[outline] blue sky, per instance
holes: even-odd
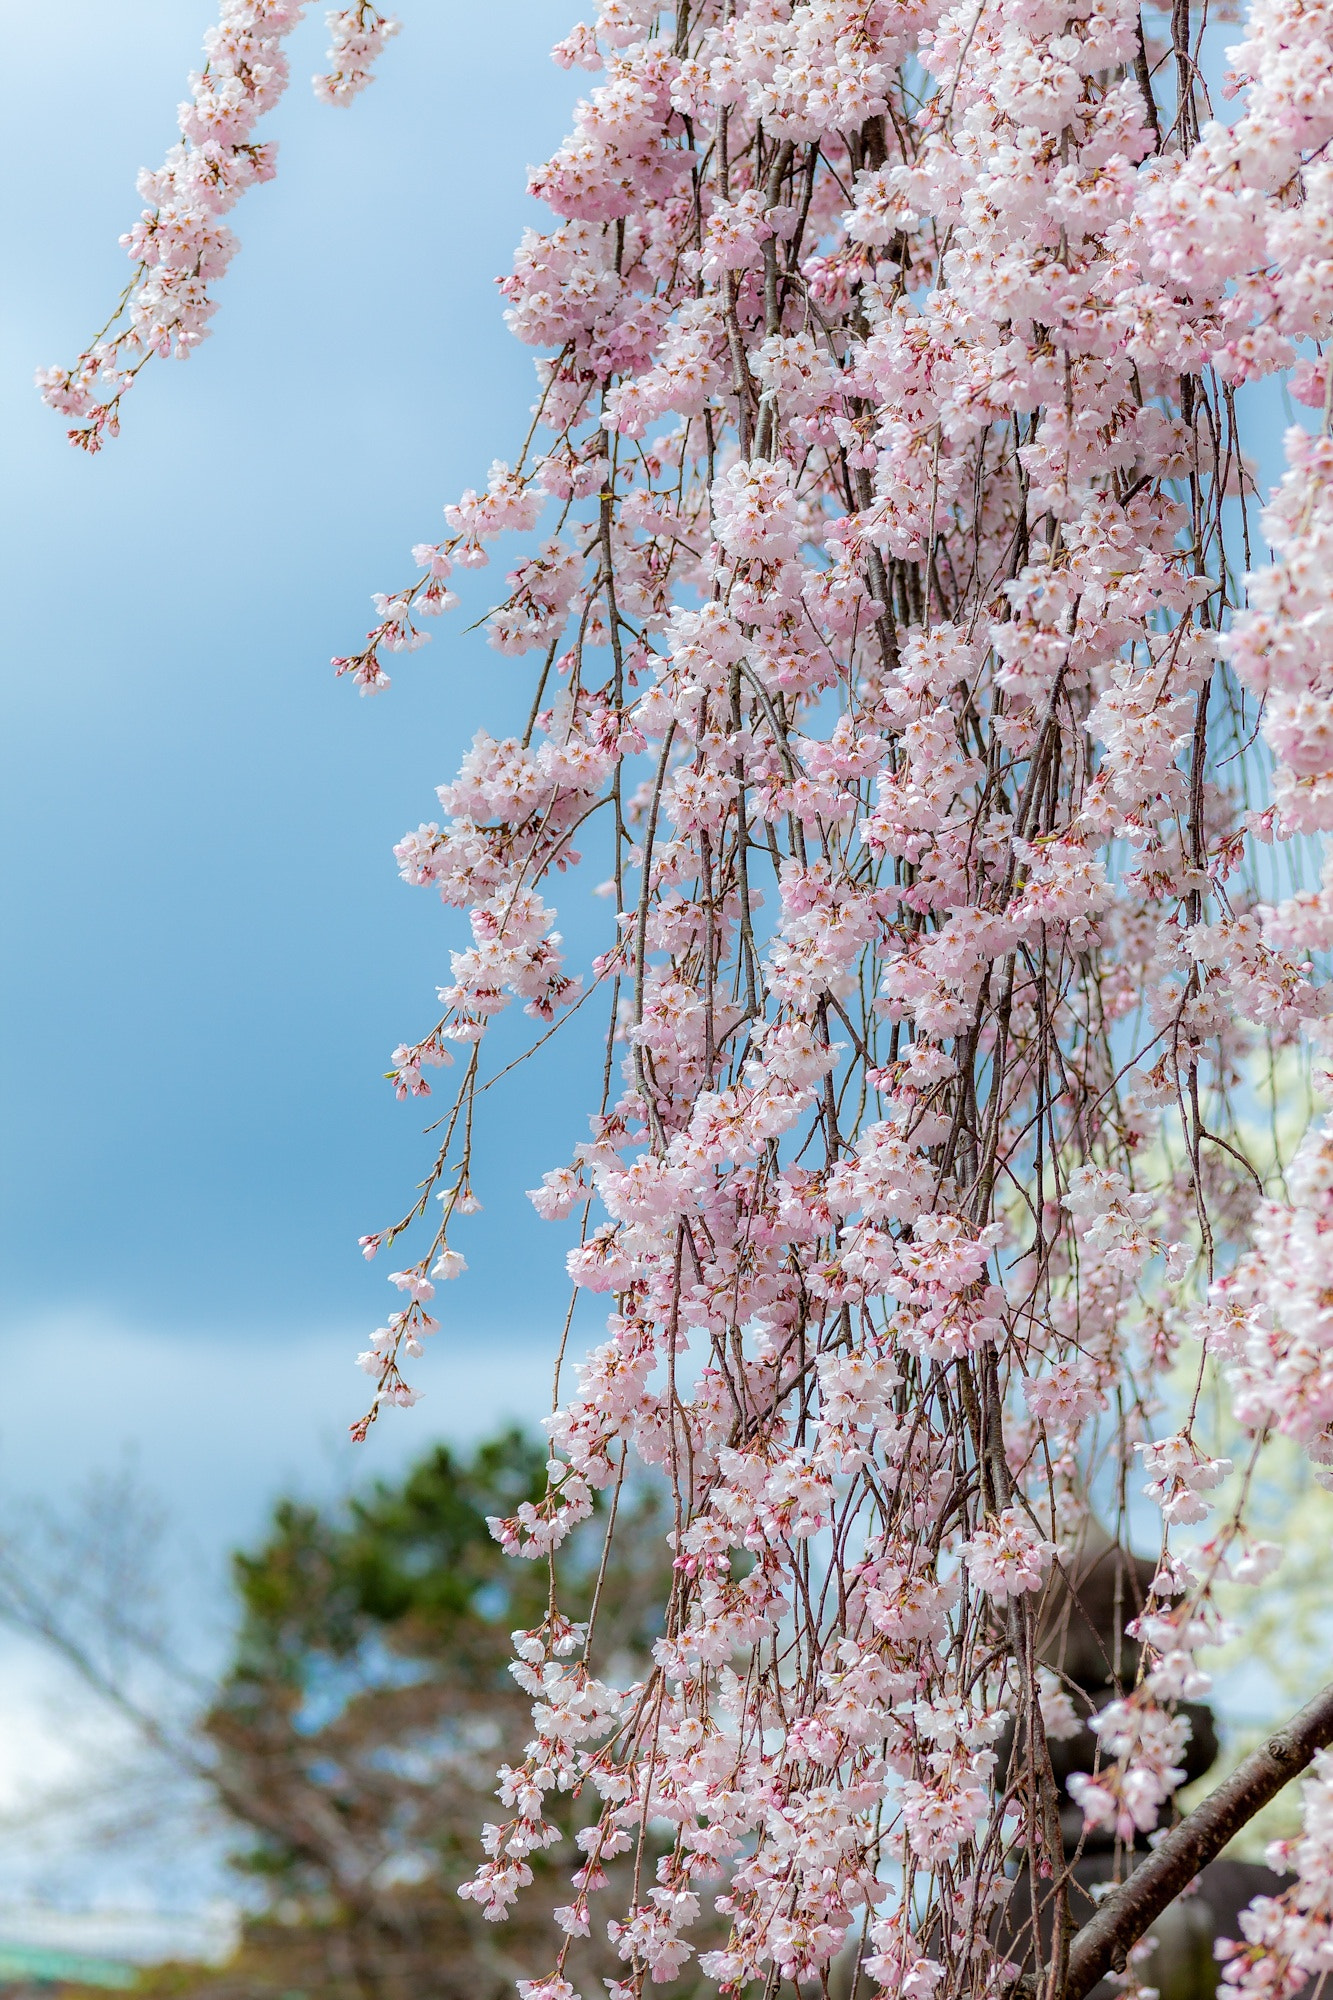
[[[583,1108],[563,1062],[493,1092],[478,1189],[487,1208],[457,1239],[473,1269],[452,1291],[416,1412],[390,1414],[359,1459],[343,1439],[367,1387],[350,1357],[396,1296],[358,1257],[355,1238],[403,1209],[426,1152],[419,1107],[397,1105],[381,1077],[394,1042],[427,1026],[458,918],[397,880],[391,843],[426,817],[479,722],[499,728],[527,709],[527,671],[464,633],[496,571],[423,653],[398,660],[391,694],[366,702],[330,674],[329,656],[357,645],[373,592],[410,575],[410,544],[441,532],[440,508],[522,438],[532,386],[531,359],[505,332],[494,281],[534,208],[524,174],[565,132],[576,84],[546,57],[572,16],[569,0],[529,0],[500,10],[411,4],[375,85],[348,110],[316,106],[305,81],[322,61],[322,8],[293,38],[293,89],[264,129],[281,140],[278,180],[247,195],[232,217],[243,247],[220,288],[214,335],[187,365],[154,363],[126,403],[124,435],[94,462],[72,451],[30,387],[35,365],[72,357],[107,313],[128,270],[116,237],[136,216],[135,171],[160,159],[212,10],[208,0],[3,0],[7,304],[0,334],[5,661],[0,781],[3,1205],[0,1491],[61,1490],[129,1446],[203,1559],[251,1528],[278,1484],[339,1481],[415,1453],[435,1431],[474,1433],[505,1411],[537,1412],[565,1299],[560,1234],[538,1223],[521,1194],[581,1136]],[[577,951],[604,913],[587,884],[560,915]]]
[[[412,5],[371,89],[347,110],[315,105],[306,80],[323,61],[322,7],[292,39],[294,86],[265,129],[280,140],[279,178],[245,197],[232,218],[243,247],[220,288],[214,335],[187,365],[154,364],[126,403],[124,435],[94,462],[72,451],[31,387],[36,365],[72,358],[108,312],[128,273],[117,238],[136,216],[135,172],[163,156],[212,0],[0,0],[7,58],[0,80],[6,302],[0,315],[0,545],[5,667],[0,698],[0,1494],[7,1530],[22,1532],[29,1495],[68,1505],[89,1473],[130,1464],[167,1519],[164,1576],[195,1653],[221,1647],[225,1552],[256,1531],[279,1489],[331,1492],[403,1463],[440,1434],[463,1439],[548,1407],[551,1358],[566,1300],[560,1231],[538,1223],[522,1193],[581,1136],[586,1106],[563,1060],[492,1092],[478,1154],[484,1213],[458,1230],[471,1271],[448,1292],[443,1331],[419,1371],[423,1403],[388,1415],[358,1452],[345,1433],[369,1392],[351,1357],[396,1298],[355,1240],[402,1211],[428,1154],[421,1106],[398,1106],[382,1076],[394,1043],[428,1026],[460,920],[397,879],[391,843],[426,817],[479,723],[499,730],[528,710],[527,671],[463,632],[498,576],[485,572],[427,650],[397,662],[392,693],[364,702],[327,665],[366,630],[372,594],[410,575],[410,545],[441,532],[440,509],[522,438],[532,391],[531,357],[506,334],[494,282],[535,209],[524,173],[563,136],[577,85],[546,54],[572,21],[572,0],[532,0],[482,13],[449,0]],[[37,1653],[0,1636],[0,1809],[106,1763],[115,1733]],[[150,1845],[77,1856],[59,1832],[0,1844],[0,1895],[120,1902],[193,1900],[216,1882],[202,1854],[177,1880]],[[577,958],[606,918],[589,876],[560,914]],[[497,1038],[510,1054],[528,1027],[520,1017]]]

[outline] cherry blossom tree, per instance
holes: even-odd
[[[479,734],[431,820],[396,849],[403,875],[468,915],[433,1024],[392,1058],[400,1098],[456,1066],[437,1151],[408,1214],[362,1240],[366,1256],[392,1251],[398,1304],[362,1358],[380,1407],[410,1403],[435,1284],[458,1274],[491,1023],[516,1000],[533,1020],[534,1061],[577,1007],[604,1012],[607,1053],[587,1076],[588,1138],[532,1192],[539,1214],[573,1228],[572,1285],[607,1297],[606,1331],[551,1420],[548,1491],[492,1528],[515,1556],[552,1565],[548,1610],[515,1644],[535,1728],[467,1895],[499,1920],[528,1884],[556,1793],[594,1799],[548,1974],[522,1983],[525,2000],[569,2000],[567,1942],[604,1925],[624,1967],[611,2000],[679,1975],[714,1902],[731,1927],[697,1970],[724,1993],[826,1979],[840,1953],[857,1990],[914,2000],[1023,1991],[1078,2000],[1276,1789],[1311,1768],[1289,1889],[1249,1911],[1223,1973],[1236,1992],[1285,1997],[1333,1966],[1333,1695],[1329,1690],[1192,1814],[1175,1807],[1225,1588],[1262,1582],[1282,1552],[1256,1533],[1250,1504],[1270,1440],[1295,1440],[1325,1480],[1333,1460],[1333,1124],[1297,1106],[1333,1091],[1333,620],[1333,9],[1327,0],[1252,0],[1215,114],[1200,0],[1142,17],[1136,0],[643,0],[608,0],[553,55],[594,75],[568,140],[530,178],[552,221],[525,234],[504,287],[511,331],[538,351],[532,430],[455,502],[340,673],[370,694],[505,535],[521,537],[488,625],[496,649],[531,660],[531,713],[521,735]],[[146,176],[121,309],[75,365],[40,377],[76,444],[96,450],[145,364],[202,339],[234,241],[222,217],[275,163],[254,125],[281,93],[299,0],[225,0],[165,166]],[[556,1550],[604,1490],[644,1463],[671,1482],[673,1580],[651,1672],[627,1686],[560,1606]],[[1147,1590],[1121,1605],[1094,1766],[1057,1785],[1050,1751],[1085,1723],[1049,1632],[1099,1534],[1125,1548],[1156,1544]],[[1157,1849],[1079,1929],[1060,1814],[1066,1795],[1126,1859],[1155,1832]],[[570,969],[551,898],[583,842],[607,874],[604,948]],[[1287,432],[1285,476],[1264,510],[1241,421],[1269,376],[1312,413]],[[326,98],[351,98],[394,24],[367,3],[335,14]],[[649,1827],[672,1838],[608,1916],[606,1862],[644,1849]]]

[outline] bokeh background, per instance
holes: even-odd
[[[394,1044],[429,1025],[458,920],[397,878],[391,843],[425,818],[482,718],[494,729],[526,712],[528,672],[464,631],[500,578],[492,568],[426,650],[397,660],[392,692],[368,702],[331,674],[329,656],[356,647],[371,617],[370,594],[411,576],[410,545],[443,532],[439,509],[521,441],[533,387],[530,355],[506,334],[494,281],[535,211],[524,175],[562,136],[577,86],[545,53],[570,22],[567,0],[412,5],[371,89],[347,109],[316,105],[307,84],[326,46],[319,7],[292,38],[293,87],[263,130],[281,141],[278,179],[246,196],[231,219],[243,246],[220,288],[214,335],[187,365],[153,363],[125,405],[124,435],[93,462],[73,451],[31,387],[35,365],[72,358],[109,312],[128,269],[117,238],[136,216],[135,171],[161,159],[212,0],[3,0],[4,300],[0,339],[4,660],[0,951],[3,1183],[0,1493],[11,1532],[35,1505],[74,1496],[92,1473],[125,1471],[160,1505],[173,1614],[202,1660],[222,1645],[225,1553],[258,1528],[280,1489],[321,1495],[419,1454],[436,1434],[464,1440],[549,1407],[551,1356],[566,1300],[559,1232],[537,1222],[522,1194],[587,1128],[560,1061],[492,1092],[477,1187],[486,1208],[456,1234],[471,1269],[448,1293],[415,1411],[389,1413],[358,1452],[345,1435],[368,1393],[352,1357],[396,1298],[355,1239],[403,1211],[430,1149],[421,1128],[444,1099],[399,1106],[382,1076]],[[0,1808],[100,1753],[102,1724],[40,1651],[0,1636]],[[0,1893],[129,1896],[142,1887],[128,1858],[28,1857],[7,1843]],[[604,918],[591,876],[569,892],[561,923],[577,960]],[[532,1026],[518,1020],[499,1045],[516,1049]]]

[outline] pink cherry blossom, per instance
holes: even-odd
[[[964,2000],[1045,1971],[999,1958],[997,1913],[1017,1872],[1053,1879],[1065,1860],[1049,1770],[1007,1788],[994,1745],[1077,1735],[1082,1712],[1035,1642],[1126,1473],[1161,1515],[1161,1561],[1143,1602],[1124,1607],[1135,1667],[1093,1719],[1099,1762],[1068,1784],[1088,1823],[1131,1843],[1170,1815],[1228,1584],[1260,1587],[1281,1556],[1248,1516],[1252,1469],[1279,1433],[1333,1478],[1333,1127],[1286,1144],[1275,1099],[1298,1054],[1333,1101],[1333,393],[1333,55],[1325,7],[1253,0],[1231,60],[1238,116],[1212,121],[1186,45],[1160,89],[1131,0],[690,0],[606,0],[552,51],[584,83],[569,135],[529,180],[549,214],[526,230],[501,288],[509,330],[535,354],[533,428],[448,502],[339,671],[369,694],[455,604],[459,572],[486,572],[486,637],[525,688],[393,850],[402,877],[444,905],[435,999],[389,1059],[399,1098],[443,1097],[411,1204],[360,1245],[394,1252],[396,1305],[359,1357],[381,1407],[411,1402],[435,1284],[459,1275],[496,1055],[495,1022],[522,1009],[534,1080],[575,1013],[604,1027],[579,1129],[528,1195],[599,1337],[562,1370],[545,1491],[490,1524],[507,1552],[551,1569],[549,1615],[514,1641],[534,1728],[463,1894],[500,1922],[559,1840],[558,1794],[584,1802],[548,1972],[520,1982],[524,2000],[571,2000],[572,1940],[605,1939],[623,1969],[613,2000],[693,1968],[725,1991],[825,1979],[844,1947],[893,2000]],[[226,0],[167,166],[145,179],[125,320],[43,388],[95,448],[148,354],[190,351],[234,245],[222,217],[274,159],[253,128],[281,93],[296,0]],[[644,1468],[671,1487],[670,1601],[641,1681],[561,1611],[562,1545],[597,1513],[607,1523]],[[1225,1982],[1284,1997],[1330,1964],[1333,1768],[1311,1778],[1293,1888],[1247,1912]],[[1278,376],[1312,417],[1287,433],[1285,478],[1262,510],[1234,390]],[[366,5],[334,14],[327,99],[352,97],[394,24]],[[560,931],[588,853],[603,928],[585,964]],[[605,1861],[633,1854],[632,1894],[608,1910]]]

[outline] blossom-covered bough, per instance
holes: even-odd
[[[398,860],[470,921],[429,1031],[393,1056],[399,1096],[426,1095],[428,1070],[459,1064],[438,1155],[409,1214],[362,1245],[398,1251],[400,1305],[362,1359],[381,1402],[407,1403],[435,1282],[456,1275],[491,1021],[517,998],[541,1048],[576,1004],[605,1010],[609,1052],[588,1077],[589,1135],[532,1196],[541,1215],[577,1224],[572,1282],[609,1300],[606,1334],[552,1420],[549,1496],[494,1530],[521,1557],[551,1560],[570,1527],[646,1462],[675,1490],[674,1581],[651,1673],[629,1688],[600,1672],[597,1632],[550,1615],[516,1644],[536,1731],[467,1893],[499,1919],[554,1836],[546,1801],[574,1790],[586,1808],[564,1932],[609,1926],[628,2000],[692,1960],[726,1993],[826,1980],[838,1955],[855,1990],[921,2000],[1012,1990],[1077,1997],[1134,1945],[1162,1905],[1122,1890],[1078,1941],[1049,1747],[1083,1723],[1048,1630],[1090,1534],[1161,1536],[1147,1598],[1125,1605],[1095,1768],[1069,1780],[1090,1831],[1125,1847],[1169,1823],[1224,1588],[1260,1581],[1279,1557],[1249,1513],[1261,1452],[1277,1437],[1333,1462],[1333,1129],[1283,1148],[1302,1065],[1317,1089],[1332,1061],[1333,872],[1318,861],[1333,820],[1333,377],[1333,9],[1328,0],[1255,0],[1231,62],[1238,117],[1212,115],[1197,0],[1144,20],[1128,0],[609,0],[554,56],[597,74],[567,142],[531,178],[553,221],[526,234],[505,287],[511,330],[540,352],[532,436],[456,504],[343,672],[366,692],[454,601],[447,579],[520,535],[489,637],[533,666],[528,728],[477,740]],[[95,446],[145,359],[198,341],[231,240],[217,216],[273,162],[250,128],[281,87],[289,0],[226,0],[168,168],[147,177],[125,325],[44,386]],[[1316,1756],[1291,1889],[1250,1914],[1223,1976],[1248,1993],[1290,1995],[1333,1959],[1333,1694],[1308,1711],[1297,1748],[1243,1795],[1228,1831]],[[1261,527],[1237,409],[1272,374],[1308,409]],[[551,894],[584,845],[608,879],[605,947],[580,976],[565,966]],[[335,98],[353,92],[392,25],[366,5],[335,17]],[[1171,1867],[1217,1852],[1219,1814],[1166,1834]],[[605,1860],[639,1852],[630,1908],[602,1908]],[[1211,1374],[1234,1412],[1232,1459],[1204,1421]],[[564,1948],[526,2000],[569,2000]],[[1021,1877],[1029,1918],[1004,1916]]]
[[[304,15],[309,0],[224,0],[219,23],[205,35],[205,68],[190,77],[190,99],[179,107],[180,137],[159,169],[140,172],[137,189],[147,205],[136,225],[121,238],[135,268],[112,316],[71,368],[43,368],[36,379],[49,406],[78,420],[68,433],[71,442],[93,454],[118,433],[120,399],[152,356],[186,358],[206,335],[216,305],[208,286],[224,272],[238,246],[222,218],[249,187],[274,177],[277,146],[251,137],[258,119],[280,99],[290,77],[282,42]],[[372,62],[398,25],[366,0],[328,14],[330,70],[312,80],[322,101],[347,104],[370,80]]]

